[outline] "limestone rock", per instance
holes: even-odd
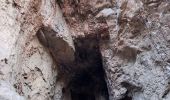
[[[0,81],[0,100],[25,100],[24,97],[21,96],[17,93],[15,91],[14,87],[13,87],[9,84],[4,81]]]
[[[56,68],[58,67],[56,61],[60,60],[64,62],[70,60],[71,62],[74,58],[75,48],[73,40],[76,38],[81,37],[88,38],[88,36],[95,37],[99,42],[100,50],[102,57],[104,68],[106,74],[105,78],[107,83],[110,100],[128,100],[126,99],[135,100],[170,100],[170,85],[169,87],[170,77],[170,0],[56,0],[1,0],[0,3],[0,77],[0,99],[12,100],[6,95],[10,94],[17,100],[22,100],[26,99],[31,100],[60,100],[68,97],[63,97],[62,91],[63,83],[58,82],[57,78],[58,74]],[[37,31],[43,27],[55,31],[53,42],[53,36],[48,38],[51,42],[45,42],[47,38],[43,38],[39,41],[36,35]],[[57,55],[55,60],[50,53],[54,53],[55,48],[61,52],[55,51]],[[44,45],[40,44],[42,39]],[[98,97],[99,100],[103,97]],[[64,49],[66,53],[62,52]],[[8,91],[5,93],[2,91]],[[49,35],[47,30],[47,35]]]
[[[68,41],[67,43],[72,46],[72,42],[68,40],[71,39],[68,33],[68,29],[64,21],[61,16],[61,14],[54,0],[48,1],[50,0],[36,0],[38,1],[30,0],[4,0],[0,2],[0,16],[0,30],[0,36],[1,34],[0,45],[1,49],[0,50],[0,80],[5,80],[3,81],[8,82],[16,89],[10,92],[17,96],[18,94],[23,96],[29,100],[47,100],[53,99],[54,94],[59,95],[58,98],[59,100],[61,97],[61,91],[62,86],[60,84],[56,90],[56,79],[57,73],[54,62],[51,57],[50,53],[40,44],[36,36],[38,29],[43,25],[49,25],[55,29],[59,29],[61,34],[63,36],[63,40]],[[8,98],[5,93],[2,97]],[[17,91],[19,93],[13,93],[13,91]],[[54,28],[58,26],[60,28]],[[14,100],[19,100],[18,98]]]
[[[169,59],[169,53],[170,51],[168,45],[167,47],[168,41],[167,37],[169,37],[169,26],[165,26],[170,22],[163,22],[161,20],[165,19],[169,13],[164,6],[169,6],[169,1],[161,1],[157,0],[153,1],[136,0],[138,1],[131,0],[127,1],[123,0],[117,3],[118,9],[116,9],[118,16],[114,16],[111,18],[107,19],[108,24],[110,24],[111,30],[110,34],[111,38],[109,46],[109,49],[102,48],[102,53],[106,70],[108,80],[108,84],[110,87],[110,94],[112,99],[128,98],[122,95],[128,94],[129,97],[134,100],[168,100],[169,98],[169,83],[169,77],[168,73],[169,73],[167,68],[170,64],[166,61]],[[122,85],[123,82],[127,82],[132,85],[131,82],[135,83],[135,87],[131,87]],[[114,19],[116,23],[111,23]],[[165,11],[167,13],[161,13]],[[136,87],[140,87],[140,89],[136,88]],[[125,89],[127,91],[121,91]]]
[[[99,13],[96,17],[108,17],[110,15],[114,14],[114,11],[110,8],[106,8],[101,11]]]

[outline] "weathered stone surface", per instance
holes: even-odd
[[[57,44],[52,41],[49,43],[44,42],[45,47],[40,44],[36,36],[37,31],[43,26],[47,27],[57,33],[58,41],[64,41],[68,50],[65,57],[71,60],[74,54],[74,46],[72,38],[81,37],[85,37],[89,35],[96,36],[100,41],[100,48],[103,59],[103,63],[106,74],[106,79],[109,90],[110,100],[116,100],[129,98],[135,100],[169,100],[170,98],[169,88],[170,66],[170,0],[60,0],[59,4],[60,9],[56,3],[56,0],[0,0],[0,37],[1,35],[0,44],[0,79],[4,85],[0,85],[0,98],[6,98],[10,100],[10,96],[8,97],[2,91],[7,91],[16,98],[32,100],[45,100],[49,99],[60,100],[62,97],[62,83],[56,82],[57,71],[55,69],[56,65],[53,60],[50,54],[49,45],[54,46]],[[66,54],[57,52],[59,56],[56,58],[65,61],[64,57],[58,57]],[[63,50],[63,48],[57,47],[59,49]],[[58,42],[59,45],[62,45]]]
[[[135,100],[157,100],[161,99],[168,100],[169,98],[169,61],[169,56],[170,52],[169,45],[169,32],[170,28],[169,23],[169,8],[170,4],[169,0],[162,0],[164,1],[156,0],[114,0],[107,2],[104,0],[96,0],[92,1],[88,0],[78,1],[73,4],[74,0],[69,0],[68,2],[64,1],[64,5],[60,4],[68,24],[70,25],[73,36],[82,36],[88,34],[98,34],[99,36],[104,33],[107,37],[111,37],[109,41],[108,38],[102,38],[101,43],[101,52],[103,56],[103,59],[107,76],[107,80],[110,94],[110,100],[117,100],[122,98],[126,99],[131,98]],[[99,26],[102,24],[106,26],[105,31],[99,30],[100,28],[94,26]],[[105,9],[109,10],[104,13]],[[109,36],[107,35],[109,30]],[[94,25],[91,23],[95,23]]]
[[[112,99],[119,99],[123,97],[127,94],[134,100],[169,100],[169,74],[168,76],[169,71],[168,69],[169,63],[167,62],[169,58],[170,50],[168,46],[168,41],[167,37],[169,37],[169,30],[168,21],[161,22],[165,19],[167,20],[169,13],[168,8],[169,10],[169,1],[161,1],[157,0],[153,1],[149,0],[136,0],[138,1],[133,0],[125,1],[127,0],[117,1],[118,10],[117,8],[114,12],[118,11],[118,15],[114,16],[106,21],[110,24],[110,26],[112,31],[110,36],[111,36],[110,44],[108,44],[110,49],[106,49],[102,48],[102,52],[108,80],[108,82],[110,89],[110,94]],[[124,86],[121,84],[125,82],[128,83],[128,86]],[[114,21],[118,23],[111,23],[112,20],[116,20]],[[130,89],[129,87],[130,84]]]
[[[62,40],[67,42],[70,47],[74,49],[72,41],[70,36],[69,31],[62,17],[62,14],[54,0],[26,0],[28,1],[22,0],[2,0],[0,3],[0,34],[1,38],[0,49],[0,60],[1,58],[0,67],[0,80],[4,80],[6,82],[10,82],[9,87],[14,87],[19,94],[25,97],[25,99],[32,100],[52,100],[55,93],[58,99],[59,100],[61,97],[61,90],[62,86],[58,83],[56,85],[56,80],[57,72],[55,69],[55,63],[52,59],[47,49],[44,48],[39,42],[36,36],[36,33],[40,27],[40,26],[44,25],[45,26],[49,26],[60,34]],[[1,98],[7,98],[3,92]],[[12,92],[16,90],[12,90],[11,93],[15,93],[17,98],[17,93]],[[8,100],[13,100],[12,98]],[[19,100],[18,98],[14,100]]]
[[[68,42],[65,40],[64,39],[61,33],[59,33],[56,31],[55,31],[49,27],[42,27],[42,29],[41,27],[37,33],[37,36],[40,42],[47,48],[48,48],[53,57],[57,63],[68,63],[66,64],[73,62],[75,58],[74,57],[74,49],[73,42],[71,47],[69,44],[70,42],[71,44],[72,40],[69,42]]]
[[[98,13],[100,14],[97,14],[96,18],[97,16],[97,18],[100,17],[107,17],[115,13],[114,12],[111,8],[106,8],[104,9],[103,10]]]
[[[0,100],[25,100],[24,97],[21,96],[17,93],[15,91],[14,87],[13,87],[8,83],[4,81],[0,81]]]

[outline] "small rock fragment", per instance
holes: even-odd
[[[114,12],[111,8],[105,8],[99,12],[99,15],[98,13],[96,17],[98,18],[101,17],[107,17],[115,13]]]

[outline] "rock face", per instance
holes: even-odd
[[[111,99],[119,99],[124,97],[126,100],[127,96],[126,95],[134,100],[168,100],[170,95],[169,94],[169,64],[170,54],[168,38],[170,36],[169,32],[170,30],[169,22],[161,22],[165,19],[168,20],[169,10],[168,12],[169,6],[170,1],[164,1],[154,0],[156,1],[148,0],[137,0],[124,1],[120,2],[117,2],[117,9],[115,8],[117,12],[117,16],[111,16],[107,21],[110,26],[109,26],[111,37],[108,45],[109,47],[108,49],[102,48],[101,53],[102,51],[106,71],[108,80],[108,85],[110,88],[110,95]],[[110,23],[114,21],[117,23]]]
[[[56,0],[1,0],[0,3],[0,67],[0,99],[4,100],[63,100],[69,100],[71,93],[64,93],[63,88],[65,84],[59,81],[58,71],[58,67],[64,68],[64,66],[60,65],[60,62],[69,64],[76,59],[75,56],[77,52],[83,55],[79,56],[79,57],[91,59],[95,54],[100,53],[96,59],[101,57],[105,74],[100,77],[105,77],[107,85],[110,100],[170,100],[170,85],[169,87],[170,77],[170,0]],[[95,94],[96,100],[108,100],[100,96]],[[98,64],[95,60],[91,60],[91,65]],[[84,63],[79,64],[84,67],[89,66],[89,61],[87,65]],[[79,69],[80,65],[75,65],[76,69]],[[80,37],[82,42],[76,42]],[[76,51],[79,46],[81,51]],[[92,78],[91,81],[100,82],[92,80],[97,78]],[[95,48],[91,52],[91,47]],[[86,51],[88,56],[84,56]],[[2,92],[7,90],[7,93]],[[85,44],[84,47],[80,45]],[[90,40],[91,36],[93,40]]]
[[[168,86],[169,88],[169,51],[170,53],[169,46],[169,22],[167,21],[169,17],[169,1],[151,0],[119,0],[115,1],[95,0],[94,1],[86,0],[78,1],[70,0],[64,2],[60,4],[67,22],[70,27],[73,36],[78,35],[86,37],[88,33],[92,35],[97,34],[100,39],[100,44],[101,52],[103,56],[103,62],[107,77],[106,76],[111,100],[127,99],[142,100],[157,100],[162,99],[169,100]],[[102,38],[102,34],[103,35],[108,38]]]
[[[22,97],[17,93],[15,91],[14,87],[13,87],[9,84],[4,81],[0,81],[0,100],[24,100],[24,97]]]
[[[1,46],[0,53],[0,60],[1,58],[0,67],[0,79],[3,80],[10,85],[12,85],[7,87],[13,87],[16,89],[10,93],[12,93],[16,91],[19,95],[23,96],[26,100],[50,100],[54,98],[54,93],[56,99],[61,99],[61,84],[56,82],[57,71],[55,69],[55,64],[52,59],[50,54],[39,42],[36,36],[37,32],[41,25],[48,26],[53,28],[55,27],[59,27],[59,33],[63,32],[62,36],[65,41],[69,41],[68,44],[71,45],[72,43],[68,34],[69,32],[64,20],[63,19],[60,11],[54,0],[26,0],[28,1],[22,0],[4,0],[0,2],[1,7],[0,12],[0,23],[1,21],[0,28],[1,41],[0,48]],[[8,100],[14,100],[14,97],[4,97],[5,95],[0,98],[4,98]]]

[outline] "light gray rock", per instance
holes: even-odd
[[[17,93],[16,93],[15,89],[11,86],[12,85],[4,81],[0,81],[0,100],[27,100],[25,98],[21,96]]]
[[[133,0],[126,1],[122,0],[116,2],[118,9],[114,12],[118,12],[118,16],[113,16],[110,18],[106,19],[110,27],[111,32],[110,33],[111,38],[109,45],[110,49],[102,48],[102,52],[106,73],[107,73],[108,83],[111,100],[116,100],[124,97],[125,94],[127,94],[134,100],[169,100],[169,73],[168,69],[169,63],[167,62],[170,58],[169,54],[170,50],[168,46],[169,44],[168,40],[170,27],[168,25],[169,23],[167,18],[169,11],[165,8],[169,6],[169,1],[158,1],[152,2],[140,0],[135,1]],[[111,23],[114,19],[116,23]],[[122,85],[125,81],[127,85]],[[126,92],[122,92],[125,88]],[[163,21],[165,18],[166,22]],[[164,14],[161,12],[166,12]],[[162,10],[156,10],[161,9]]]
[[[53,99],[56,90],[60,92],[56,92],[56,95],[60,94],[56,100],[60,100],[61,95],[61,86],[56,86],[56,80],[57,72],[55,68],[56,66],[54,63],[48,50],[45,49],[39,42],[35,35],[41,25],[48,25],[52,27],[56,30],[60,33],[60,36],[63,36],[63,40],[67,42],[69,45],[73,45],[70,37],[69,32],[61,13],[54,0],[39,0],[35,1],[29,0],[25,1],[25,0],[4,0],[0,2],[0,36],[1,34],[0,45],[0,80],[4,80],[9,82],[9,83],[16,88],[11,91],[12,95],[17,95],[15,96],[23,95],[26,99],[31,100],[47,100]],[[1,97],[5,98],[10,92],[5,94],[1,92]],[[6,87],[1,86],[2,91],[5,91]],[[18,94],[12,92],[14,91],[18,92]],[[18,98],[14,100],[19,100]],[[57,29],[61,30],[60,31],[57,30]],[[54,88],[57,87],[57,89]],[[7,92],[11,90],[8,90]]]
[[[0,3],[0,68],[0,99],[7,100],[11,100],[10,96],[19,100],[29,99],[27,100],[60,100],[62,97],[62,84],[56,83],[57,71],[54,69],[57,67],[50,54],[48,49],[41,45],[36,36],[37,32],[42,25],[55,31],[60,39],[59,40],[66,42],[69,53],[65,55],[68,59],[72,59],[74,51],[74,44],[71,35],[76,37],[81,36],[85,36],[88,34],[97,34],[102,37],[100,42],[101,55],[102,53],[104,68],[106,73],[106,77],[110,98],[110,100],[115,100],[131,98],[133,100],[170,100],[170,88],[169,84],[170,72],[170,23],[169,24],[170,16],[170,0],[111,0],[106,2],[106,0],[100,0],[88,1],[90,0],[75,1],[79,5],[76,9],[68,4],[65,4],[61,11],[56,2],[56,0],[1,0]],[[49,44],[55,46],[55,43],[52,42]],[[61,16],[63,12],[66,17]],[[77,13],[76,17],[71,15]],[[79,18],[82,14],[83,19]],[[63,60],[64,56],[60,59]],[[67,24],[65,21],[66,18]]]
[[[105,8],[99,12],[96,17],[98,18],[99,17],[107,17],[115,13],[114,12],[111,8]]]

